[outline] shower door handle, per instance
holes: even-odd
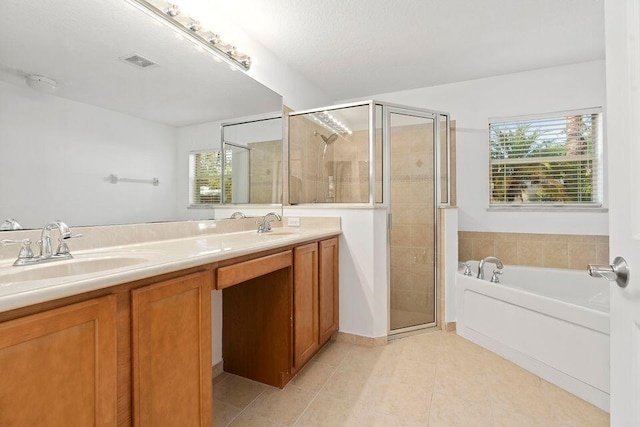
[[[620,288],[625,288],[628,283],[630,274],[628,266],[625,259],[621,257],[616,257],[612,265],[601,265],[589,264],[588,268],[588,272],[590,276],[598,278],[604,278],[610,281],[615,281]]]

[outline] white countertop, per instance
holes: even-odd
[[[193,237],[73,252],[74,260],[58,261],[39,265],[12,267],[13,260],[0,260],[0,312],[62,298],[146,278],[259,252],[341,234],[340,228],[306,228],[284,227],[269,233],[259,234],[254,231],[205,235]],[[80,263],[103,263],[106,268],[114,265],[111,261],[116,262],[123,259],[130,261],[130,265],[90,273],[66,275],[47,279],[38,279],[38,269],[53,268],[64,269],[66,264]],[[20,273],[32,276],[33,280],[14,280]]]

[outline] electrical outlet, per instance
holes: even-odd
[[[287,225],[290,227],[299,227],[300,225],[300,218],[298,217],[288,217],[287,220]]]

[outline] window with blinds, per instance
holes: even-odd
[[[221,151],[217,150],[212,151],[192,152],[189,157],[190,167],[190,197],[189,202],[191,206],[207,205],[218,204],[222,202],[222,160]],[[231,198],[232,167],[231,162],[231,150],[226,150],[225,155],[227,161],[224,173],[225,175],[224,183],[225,189],[224,195],[225,203],[230,202]]]
[[[490,207],[516,206],[541,207],[557,206],[562,207],[601,207],[603,192],[602,175],[602,122],[600,109],[590,109],[524,118],[490,120]]]

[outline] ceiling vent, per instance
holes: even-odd
[[[125,62],[142,69],[145,69],[156,66],[158,65],[154,62],[138,54],[134,54],[123,57],[118,58]]]

